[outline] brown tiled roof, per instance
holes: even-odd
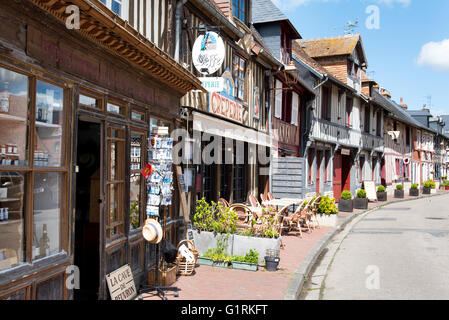
[[[294,41],[292,50],[294,55],[295,55],[305,63],[320,73],[324,75],[329,73],[329,71],[327,70],[305,52],[296,41]]]
[[[343,55],[351,55],[355,48],[357,44],[361,39],[360,34],[354,35],[349,35],[330,38],[314,39],[300,40],[296,40],[300,47],[312,58],[332,56]]]

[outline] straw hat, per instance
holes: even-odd
[[[143,228],[142,233],[144,238],[149,242],[153,244],[157,244],[161,242],[163,235],[162,227],[161,226],[158,221],[157,221],[153,219],[147,219]]]

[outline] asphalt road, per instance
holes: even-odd
[[[306,285],[301,298],[310,300],[449,300],[449,195],[441,196],[393,204],[357,218],[340,233],[327,247],[327,252],[316,266],[309,281]]]

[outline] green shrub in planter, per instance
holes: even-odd
[[[335,199],[331,197],[327,196],[323,196],[318,207],[318,209],[317,213],[320,214],[330,215],[334,214],[338,214],[338,208],[335,202]]]
[[[419,191],[418,184],[413,184],[412,183],[411,188],[409,191],[409,195],[412,196],[419,196]]]
[[[386,188],[382,185],[380,185],[377,190],[377,197],[378,201],[383,201],[383,202],[387,201],[387,195]]]
[[[234,269],[248,270],[251,271],[257,271],[258,267],[259,254],[256,250],[250,249],[250,251],[244,256],[239,256],[237,255],[232,257],[232,265]]]
[[[354,200],[354,208],[357,209],[362,209],[366,210],[368,207],[368,203],[367,194],[365,190],[362,189],[357,192],[357,196]]]
[[[353,206],[352,193],[349,191],[346,190],[342,192],[341,198],[339,202],[338,209],[341,212],[353,212]]]
[[[436,185],[434,181],[433,180],[429,180],[424,183],[423,194],[430,194],[432,193],[432,189],[436,189]]]
[[[406,196],[405,195],[403,188],[403,185],[399,184],[396,187],[396,189],[394,193],[394,197],[397,198],[402,199]]]

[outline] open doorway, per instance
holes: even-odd
[[[100,255],[99,250],[100,242],[100,238],[101,172],[101,123],[78,120],[78,127],[77,162],[78,169],[76,187],[76,208],[75,231],[75,252],[74,256],[75,264],[80,269],[80,289],[74,291],[74,296],[75,300],[97,300],[98,296],[100,279],[99,278]]]

